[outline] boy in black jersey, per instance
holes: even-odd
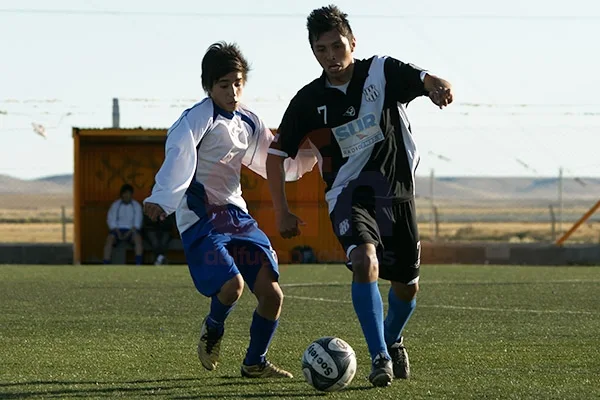
[[[313,53],[324,70],[321,76],[301,89],[291,101],[280,124],[275,141],[271,145],[267,162],[267,173],[280,233],[287,238],[298,235],[303,222],[289,210],[285,196],[282,164],[287,157],[295,158],[299,148],[308,143],[319,158],[319,169],[326,184],[326,197],[333,228],[348,257],[348,266],[353,272],[352,301],[367,342],[373,365],[369,379],[374,386],[388,386],[394,378],[409,378],[409,364],[401,333],[415,307],[418,288],[420,249],[414,200],[414,176],[419,158],[405,110],[406,104],[420,96],[427,96],[441,109],[453,101],[452,87],[449,83],[413,65],[403,63],[393,58],[376,56],[362,61],[352,58],[356,42],[345,14],[334,5],[311,11],[307,21],[309,40]],[[378,277],[391,281],[388,314],[384,321],[383,304],[377,283]]]

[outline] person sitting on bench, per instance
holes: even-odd
[[[134,245],[135,249],[135,261],[136,265],[142,265],[142,259],[143,249],[142,238],[140,233],[143,217],[142,209],[140,203],[132,198],[134,190],[132,186],[128,184],[124,184],[121,188],[120,193],[120,198],[113,203],[108,211],[107,222],[109,229],[109,234],[106,240],[104,250],[104,264],[111,264],[112,249],[119,243],[124,241]]]
[[[175,215],[174,213],[162,220],[153,221],[144,214],[143,235],[148,242],[150,244],[155,257],[154,265],[161,265],[166,264],[167,261],[166,256],[170,242],[173,237],[172,234],[175,222]]]

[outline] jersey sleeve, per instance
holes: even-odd
[[[302,105],[298,94],[290,103],[283,117],[274,140],[273,141],[268,152],[271,154],[287,157],[295,158],[309,130],[306,125],[306,119],[302,117]]]
[[[386,97],[403,104],[408,103],[418,97],[424,95],[428,95],[420,75],[426,71],[412,64],[405,63],[393,58],[389,57],[385,59],[384,70],[386,81]]]
[[[267,128],[263,121],[258,119],[257,129],[249,142],[249,146],[243,159],[242,163],[256,173],[266,179],[267,178],[266,167],[266,159],[275,137],[269,128]],[[294,159],[289,158],[284,161],[285,177],[287,182],[297,180],[304,174],[311,171],[317,162],[317,160],[311,148],[304,145],[302,149],[298,149]]]
[[[116,230],[117,226],[117,217],[118,201],[114,201],[116,202],[113,202],[107,214],[107,224],[109,228],[110,231]]]
[[[197,158],[197,147],[210,126],[212,119],[207,117],[204,121],[195,120],[190,124],[186,113],[168,130],[165,148],[165,159],[155,178],[155,183],[151,196],[145,199],[144,203],[154,203],[160,205],[167,214],[173,213],[178,207],[196,172]]]

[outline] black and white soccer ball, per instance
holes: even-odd
[[[302,358],[302,368],[304,376],[307,382],[317,390],[331,392],[341,390],[347,387],[351,382],[356,373],[357,363],[355,353],[351,346],[342,339],[334,337],[322,337],[311,343],[305,351]]]

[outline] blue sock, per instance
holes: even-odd
[[[416,298],[413,298],[411,301],[407,302],[400,299],[396,296],[392,288],[390,288],[388,296],[389,307],[387,316],[384,323],[385,340],[387,345],[391,345],[400,339],[402,332],[413,312],[416,306]]]
[[[217,329],[221,335],[224,331],[224,324],[227,317],[234,307],[235,303],[232,305],[226,305],[220,302],[220,301],[216,295],[213,295],[210,307],[210,311],[207,320],[207,325],[212,328]]]
[[[383,327],[383,302],[379,291],[377,282],[365,283],[352,282],[352,300],[355,311],[361,325],[369,350],[372,359],[380,353],[384,353],[389,358],[384,338]]]
[[[110,262],[112,261],[105,259],[104,259],[103,262],[103,264],[107,265],[112,263]]]
[[[141,265],[142,263],[142,255],[136,255],[135,258],[135,264],[137,265]]]
[[[250,342],[244,362],[247,366],[260,364],[264,362],[267,351],[278,325],[278,320],[274,321],[269,320],[261,316],[255,311],[250,329]]]

